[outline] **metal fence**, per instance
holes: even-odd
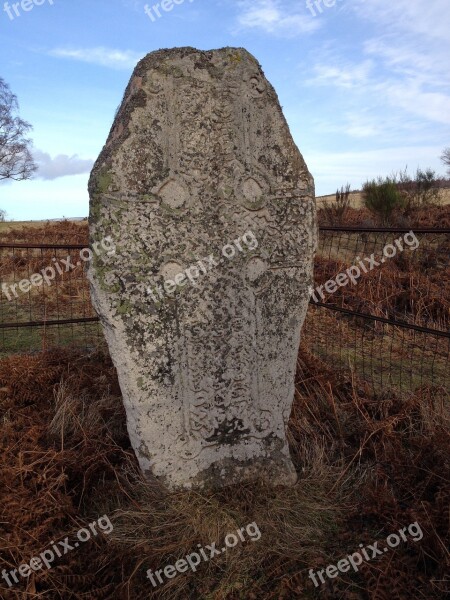
[[[85,245],[0,244],[0,355],[31,351],[38,351],[57,346],[75,345],[89,347],[103,343],[103,336],[100,330],[98,319],[91,305],[89,289],[85,271],[86,261],[82,255]],[[38,274],[44,270],[47,277],[46,281]]]
[[[321,227],[316,261],[314,290],[303,333],[303,345],[324,361],[331,362],[336,369],[350,369],[372,386],[375,393],[384,393],[392,387],[405,391],[416,390],[423,386],[445,389],[449,385],[450,339],[449,327],[450,315],[450,230],[415,229],[412,235],[409,229],[391,228],[374,229]],[[71,345],[93,348],[104,343],[98,320],[91,306],[82,245],[54,245],[0,244],[0,355]],[[45,269],[51,285],[40,282],[36,274]]]
[[[449,379],[450,335],[449,331],[450,313],[450,229],[415,229],[389,228],[370,229],[346,227],[321,227],[320,242],[316,259],[314,292],[303,335],[307,347],[315,354],[336,368],[351,369],[363,380],[371,384],[373,393],[382,394],[392,388],[410,392],[425,386],[448,390]],[[355,281],[344,282],[348,268]]]

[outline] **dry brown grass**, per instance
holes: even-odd
[[[54,249],[30,249],[16,248],[0,250],[0,281],[10,285],[17,284],[22,280],[29,280],[32,275],[50,267],[55,267],[55,260],[62,272],[56,270],[50,286],[44,285],[34,287],[27,293],[18,292],[16,298],[10,290],[13,301],[8,303],[2,293],[0,300],[0,319],[7,323],[24,320],[34,320],[38,321],[96,316],[90,302],[89,287],[84,270],[86,263],[80,259],[80,250]],[[88,246],[87,222],[64,222],[46,222],[39,227],[26,227],[18,229],[11,229],[0,238],[3,243],[77,245]],[[70,256],[70,264],[76,267],[67,271],[65,262]]]
[[[448,414],[432,390],[422,390],[421,397],[403,399],[390,395],[380,401],[372,400],[363,385],[331,370],[303,349],[299,359],[296,396],[289,431],[291,450],[300,477],[296,487],[269,489],[257,483],[210,492],[181,492],[168,494],[157,483],[149,484],[142,479],[126,433],[124,413],[114,369],[106,356],[59,352],[0,360],[1,453],[4,458],[0,473],[1,537],[0,568],[12,569],[49,547],[50,541],[64,538],[105,513],[110,516],[115,530],[108,536],[97,537],[56,562],[51,570],[37,572],[33,578],[11,590],[0,580],[1,599],[146,599],[150,598],[211,600],[317,598],[331,599],[442,598],[448,531]],[[308,568],[321,568],[360,547],[381,539],[417,520],[425,533],[422,542],[405,544],[389,554],[364,566],[357,575],[344,575],[315,590],[307,575]],[[158,569],[214,541],[255,520],[263,534],[260,541],[240,544],[215,560],[201,565],[196,573],[181,574],[154,592],[144,573],[150,568]]]
[[[450,254],[450,239],[442,238],[435,248],[420,248],[412,252],[408,250],[367,273],[362,272],[356,284],[338,288],[332,295],[323,290],[325,301],[361,313],[393,319],[397,318],[414,324],[446,331],[450,325],[450,268],[448,262]],[[352,264],[358,264],[354,259],[347,262],[318,255],[315,264],[315,287],[337,277],[337,274],[345,272]],[[380,253],[376,257],[380,262]]]
[[[77,221],[61,220],[63,221],[44,221],[0,222],[0,241],[3,243],[9,243],[7,241],[29,243],[27,242],[42,243],[84,243],[87,238],[87,233],[88,225],[87,220]]]
[[[391,227],[421,228],[450,228],[450,202],[442,206],[438,206],[423,208],[415,210],[412,214],[405,216],[399,211],[393,215]],[[340,224],[333,223],[334,226],[366,227],[370,228],[380,226],[380,224],[375,216],[367,209],[362,207],[357,203],[353,203],[346,213],[345,222]],[[324,200],[319,197],[317,200],[319,223],[324,226],[331,225],[322,207]]]
[[[350,197],[350,201],[352,208],[359,209],[363,207],[362,196],[361,192],[351,192]],[[443,188],[441,191],[441,201],[444,206],[450,204],[450,188]],[[335,194],[317,197],[318,206],[320,209],[323,204],[328,203],[334,199],[335,199]]]

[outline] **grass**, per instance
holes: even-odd
[[[75,272],[63,282],[57,282],[49,287],[34,288],[29,294],[22,295],[12,301],[7,301],[4,296],[0,301],[0,323],[25,323],[31,321],[47,321],[96,316],[89,302],[89,290],[85,276]],[[0,329],[0,355],[6,355],[10,353],[21,353],[29,351],[36,351],[54,346],[66,346],[72,344],[88,347],[99,343],[103,338],[99,323],[88,323],[53,325],[39,327],[31,327]]]
[[[109,357],[100,353],[87,355],[63,350],[0,360],[0,409],[2,413],[0,448],[6,464],[0,472],[0,500],[3,508],[0,559],[0,568],[12,569],[48,548],[51,540],[72,539],[79,528],[106,514],[115,527],[109,535],[99,536],[55,562],[51,570],[39,571],[10,590],[0,579],[0,596],[6,600],[26,600],[39,597],[69,600],[95,599],[244,600],[385,598],[442,599],[449,537],[445,506],[448,501],[448,411],[428,390],[407,399],[394,394],[374,401],[362,382],[333,371],[303,347],[299,356],[295,399],[288,432],[292,457],[300,477],[297,486],[270,488],[257,482],[210,492],[167,492],[156,482],[144,481],[129,443],[118,383]],[[417,520],[425,536],[419,543],[404,543],[394,551],[362,566],[358,573],[345,573],[316,589],[308,577],[309,569],[319,570],[360,548],[376,542]],[[241,544],[190,572],[172,578],[154,592],[146,574],[147,569],[158,570],[215,541],[220,548],[225,535],[254,522],[261,532],[261,540]]]
[[[419,248],[413,249],[416,244],[412,238],[408,237],[409,245],[403,239],[405,234],[397,233],[386,233],[378,232],[374,233],[330,232],[322,231],[319,250],[319,256],[337,261],[349,266],[355,263],[357,257],[363,258],[368,257],[373,253],[376,259],[380,259],[383,255],[383,250],[387,244],[395,244],[395,240],[402,239],[402,243],[404,256],[416,261],[416,264],[430,255],[446,247],[448,240],[448,234],[417,234],[416,238],[419,242]],[[397,259],[402,254],[397,248]]]
[[[43,327],[23,328],[0,330],[0,357],[5,357],[12,354],[22,354],[28,352],[35,352],[44,351],[51,348],[61,348],[74,346],[78,348],[83,348],[90,349],[105,345],[104,339],[98,323],[84,323],[82,324],[73,324]]]
[[[350,193],[349,198],[351,206],[356,209],[360,209],[363,207],[362,196],[361,192],[356,191]],[[328,195],[320,196],[317,199],[319,209],[322,205],[329,203],[335,200],[335,194]],[[443,188],[441,191],[441,201],[444,206],[450,204],[450,188]]]
[[[400,392],[410,393],[424,386],[435,387],[450,400],[448,392],[450,381],[449,367],[450,347],[449,340],[380,324],[370,328],[365,324],[357,324],[349,318],[325,309],[311,306],[308,315],[303,335],[312,351],[323,360],[333,364],[336,369],[349,370],[370,384],[373,395],[384,394],[390,389]]]
[[[52,221],[3,221],[5,222],[0,221],[0,234],[4,234],[17,231],[25,229],[27,230],[31,229],[40,230],[47,224],[52,224],[57,223]],[[86,227],[86,221],[71,221],[69,220],[67,221],[73,223],[82,228]]]

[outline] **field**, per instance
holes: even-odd
[[[351,192],[350,197],[350,203],[352,208],[359,209],[363,208],[362,197],[362,193],[357,191],[355,192]],[[322,208],[324,204],[328,203],[336,198],[334,193],[330,195],[320,196],[317,197],[317,204],[318,208]],[[445,188],[441,190],[441,203],[445,206],[450,204],[450,188]]]
[[[0,473],[0,569],[11,570],[50,547],[51,540],[74,539],[77,530],[104,514],[109,516],[114,528],[55,561],[51,569],[39,571],[11,588],[0,578],[0,598],[7,600],[49,599],[164,600],[342,599],[346,600],[441,599],[448,589],[450,472],[448,459],[450,403],[445,383],[448,372],[448,350],[442,341],[379,323],[369,324],[311,305],[298,358],[295,399],[289,427],[289,442],[300,482],[294,487],[269,489],[257,483],[211,492],[168,493],[155,482],[144,482],[129,441],[117,377],[102,339],[95,333],[84,338],[86,326],[97,329],[96,324],[19,331],[19,338],[10,337],[0,362],[0,452],[4,458]],[[361,279],[358,285],[326,298],[330,303],[385,317],[402,318],[417,325],[449,330],[449,236],[422,237],[420,248],[394,260]],[[83,268],[58,277],[44,294],[35,290],[13,303],[0,302],[0,322],[91,316]],[[254,521],[260,527],[261,540],[241,544],[190,572],[183,573],[154,590],[145,571],[160,569]],[[371,233],[365,237],[324,235],[316,265],[316,283],[322,283],[351,263],[361,251],[379,252],[387,240]],[[409,539],[390,551],[316,587],[309,575],[371,544],[386,545],[386,537],[416,522],[424,536],[418,541]],[[62,222],[4,231],[1,242],[87,244],[87,224]],[[22,249],[0,261],[0,277],[4,282],[23,277],[68,254],[49,251],[31,255]],[[428,223],[446,219],[447,208],[428,214]],[[68,347],[79,336],[84,348]],[[31,347],[33,354],[10,354]],[[355,208],[355,220],[363,218]]]
[[[0,221],[0,233],[2,237],[0,241],[6,243],[7,239],[18,241],[16,237],[22,237],[22,235],[17,236],[18,232],[25,229],[27,236],[33,231],[42,239],[44,233],[50,229],[59,227],[61,223],[72,224],[84,231],[86,230],[87,219],[80,219],[72,220],[68,219],[63,221],[38,221]],[[70,243],[70,240],[65,240],[66,243]],[[13,235],[11,237],[11,231]]]

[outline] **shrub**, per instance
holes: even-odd
[[[351,186],[348,182],[345,188],[342,186],[340,191],[336,190],[336,201],[324,205],[323,209],[326,221],[327,224],[331,226],[338,225],[342,225],[345,221],[346,216],[350,205],[350,198],[349,200]]]
[[[415,210],[438,205],[440,201],[440,195],[439,180],[437,179],[435,171],[430,168],[423,170],[418,167],[414,180],[407,172],[407,167],[405,170],[394,176],[399,191],[402,196],[404,203],[404,214],[407,215]]]
[[[386,179],[380,178],[368,181],[364,185],[362,191],[362,197],[364,205],[371,212],[378,217],[382,225],[388,225],[391,223],[394,210],[402,207],[404,203],[403,198],[398,188],[394,177],[387,177]]]

